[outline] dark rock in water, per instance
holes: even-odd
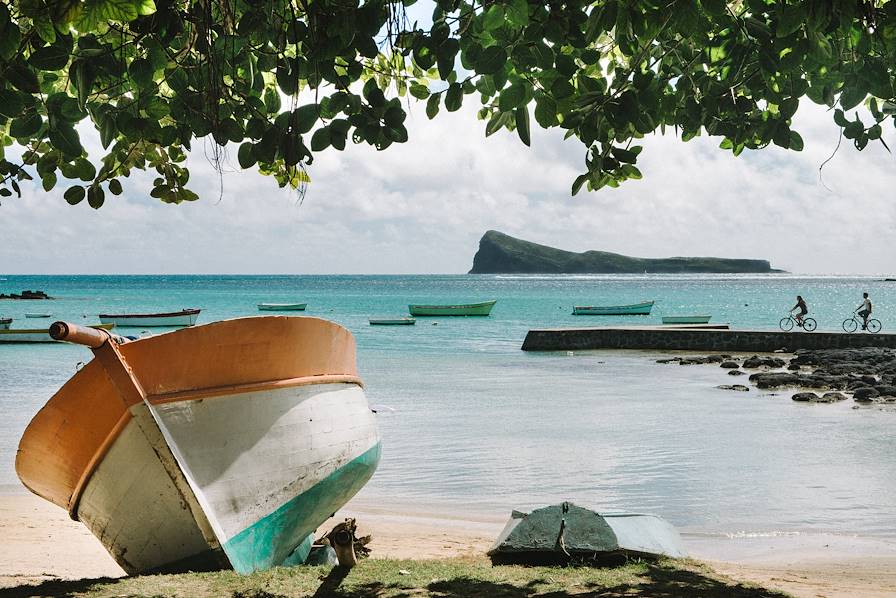
[[[746,375],[746,372],[744,372],[738,369],[735,369],[728,371],[728,375],[735,376]]]
[[[54,298],[49,296],[44,292],[39,290],[38,291],[24,290],[19,294],[0,294],[0,299],[27,300],[47,300]]]
[[[829,403],[842,401],[847,399],[846,395],[839,392],[825,392],[819,401],[820,402],[825,402]]]
[[[752,374],[748,379],[755,384],[758,388],[774,388],[782,386],[797,386],[801,378],[794,373],[778,372],[763,372]]]
[[[785,361],[782,359],[776,357],[760,356],[754,355],[744,361],[743,366],[745,368],[753,369],[761,367],[778,368],[784,367]]]
[[[708,359],[704,357],[692,357],[690,358],[683,358],[679,360],[679,365],[685,365],[706,364]]]
[[[817,402],[820,397],[816,393],[812,392],[800,392],[792,395],[792,400],[799,402]]]
[[[601,251],[571,252],[519,239],[491,229],[485,233],[481,239],[470,273],[664,273],[699,272],[733,273],[748,272],[775,272],[766,260],[716,258],[708,257],[639,258]]]
[[[792,371],[797,371],[801,369],[801,366],[797,364],[792,363],[787,365],[786,369]]]
[[[673,358],[668,358],[658,359],[657,358],[656,363],[665,364],[677,362],[681,359],[679,357],[675,357]]]
[[[878,391],[880,395],[885,396],[896,396],[896,385],[878,385],[873,387]]]
[[[748,386],[737,384],[732,385],[722,385],[716,386],[716,388],[726,390],[730,390],[737,391],[746,392],[750,390]]]
[[[720,363],[726,360],[727,356],[715,354],[705,356],[705,363]]]
[[[730,361],[724,361],[720,363],[720,367],[722,368],[729,369],[737,368],[740,366],[737,362],[728,360]]]
[[[862,387],[856,388],[853,392],[853,397],[855,401],[870,401],[875,398],[879,396],[880,393],[875,389],[871,387]]]

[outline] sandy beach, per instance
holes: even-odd
[[[896,542],[835,536],[820,538],[757,538],[736,541],[726,546],[724,540],[688,537],[685,533],[686,544],[694,557],[709,563],[716,571],[735,580],[751,582],[800,597],[822,598],[847,597],[876,598],[896,595]],[[69,519],[63,510],[29,494],[0,494],[0,537],[4,538],[0,554],[0,587],[7,588],[54,579],[73,579],[124,576],[123,572],[84,526]],[[320,529],[328,529],[331,524],[348,516],[357,517],[361,534],[372,534],[372,558],[435,559],[483,553],[503,526],[503,519],[443,517],[419,509],[404,513],[391,512],[360,503],[351,503]]]

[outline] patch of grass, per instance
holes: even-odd
[[[706,566],[691,560],[664,560],[657,562],[634,562],[615,568],[492,566],[486,558],[456,558],[441,560],[401,560],[367,559],[349,572],[325,567],[279,568],[244,576],[231,572],[196,573],[175,575],[150,575],[116,579],[97,579],[70,581],[47,581],[35,586],[21,586],[0,591],[0,598],[34,596],[241,598],[323,597],[396,598],[436,597],[557,598],[588,596],[613,597],[633,596],[657,598],[700,596],[710,598],[784,598],[785,594],[735,582],[715,574]]]

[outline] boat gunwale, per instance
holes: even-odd
[[[274,380],[185,391],[152,395],[146,395],[146,401],[154,406],[171,403],[244,394],[256,392],[322,384],[355,384],[363,389],[364,383],[358,376],[342,374],[324,374],[312,376],[306,376],[281,380]],[[127,408],[97,449],[80,476],[69,500],[68,511],[71,519],[78,521],[77,512],[81,498],[90,480],[108,452],[133,417],[131,409],[143,407],[144,403],[137,403]]]
[[[574,305],[574,310],[598,310],[623,309],[640,308],[654,305],[656,300],[652,300],[633,304],[619,305],[592,306]]]
[[[201,308],[193,308],[189,309],[185,309],[177,312],[155,313],[133,314],[98,314],[98,318],[146,318],[167,317],[171,317],[189,315],[197,315],[201,312]]]

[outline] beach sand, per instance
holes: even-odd
[[[687,537],[688,550],[720,573],[738,581],[747,581],[802,597],[823,598],[845,597],[873,598],[896,595],[896,542],[835,536],[823,538],[759,538],[733,541],[727,547],[724,540]],[[123,572],[82,524],[70,520],[65,511],[35,496],[24,494],[0,495],[0,587],[12,587],[56,578],[71,579],[123,576]],[[361,535],[372,534],[372,557],[390,558],[434,559],[484,553],[503,526],[505,519],[437,516],[422,509],[399,514],[362,504],[351,503],[318,531],[324,531],[344,517],[356,517]]]

